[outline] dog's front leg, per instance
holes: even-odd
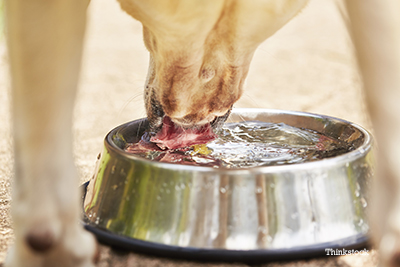
[[[374,240],[380,251],[381,260],[384,266],[400,266],[400,159],[399,155],[400,151],[400,21],[400,2],[396,0],[348,0],[347,5],[351,21],[353,37],[366,92],[370,112],[378,141],[378,156],[379,168],[373,184],[372,193],[373,200],[370,218]]]
[[[13,183],[13,196],[12,211],[15,233],[15,243],[6,260],[6,267],[55,266],[93,266],[92,262],[95,251],[95,240],[89,233],[85,232],[79,224],[79,206],[78,177],[73,163],[72,144],[72,112],[80,66],[83,38],[85,27],[87,1],[79,0],[7,0],[6,6],[8,42],[11,72],[12,76],[13,116],[15,155],[15,179]]]

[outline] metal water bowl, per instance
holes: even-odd
[[[306,163],[237,169],[220,169],[151,161],[124,152],[125,144],[139,141],[148,124],[146,119],[137,120],[117,127],[106,136],[104,147],[95,174],[88,184],[84,201],[85,227],[96,234],[101,241],[111,245],[158,255],[200,260],[244,261],[248,262],[324,255],[327,249],[364,247],[367,241],[368,226],[367,215],[368,200],[367,191],[372,173],[371,135],[363,128],[352,123],[331,117],[306,113],[263,109],[234,109],[228,121],[235,122],[246,120],[280,123],[313,130],[352,145],[355,149],[342,155]]]

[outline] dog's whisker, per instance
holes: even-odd
[[[262,105],[250,94],[245,91],[242,96],[242,98],[247,98],[251,101],[249,102],[252,102],[252,106],[256,108],[260,108],[264,106]]]
[[[282,60],[282,59],[277,57],[276,54],[271,52],[271,51],[264,49],[260,47],[256,50],[259,51],[265,54],[276,63],[280,64],[282,66],[286,65],[288,63]]]
[[[141,92],[134,95],[128,99],[120,109],[118,112],[118,118],[120,117],[122,113],[126,108],[129,104],[130,104],[135,100],[137,100],[139,96],[142,96],[143,98],[143,92]]]
[[[237,115],[239,116],[242,121],[243,122],[247,120],[241,115],[241,114]]]
[[[241,122],[245,122],[247,120],[240,114],[235,114],[240,118]],[[232,121],[231,120],[231,122],[232,122]]]

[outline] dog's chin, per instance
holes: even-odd
[[[155,133],[157,133],[161,130],[163,126],[163,120],[164,116],[166,116],[164,112],[161,107],[157,107],[158,110],[149,116],[148,117],[150,128],[150,132]],[[220,128],[225,123],[231,112],[232,108],[232,106],[225,114],[221,116],[217,116],[210,122],[209,122],[213,130]],[[178,123],[175,124],[185,129],[190,129],[197,128],[202,126],[204,125],[191,124],[193,125],[181,125]],[[158,115],[162,114],[162,116],[157,116],[158,113]]]

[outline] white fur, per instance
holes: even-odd
[[[372,205],[370,213],[372,236],[381,253],[381,262],[386,266],[400,266],[400,151],[400,19],[400,0],[348,0],[347,4],[351,22],[351,28],[365,89],[370,114],[373,122],[378,144],[378,152],[376,157],[379,163],[377,173],[372,188]]]
[[[95,251],[95,239],[79,225],[79,205],[78,178],[72,155],[72,111],[79,70],[85,24],[86,2],[81,0],[37,0],[33,1],[11,0],[6,3],[6,9],[8,29],[8,46],[12,76],[13,116],[13,127],[15,150],[15,178],[13,189],[12,213],[15,232],[15,243],[6,260],[6,267],[73,266],[94,266],[92,261]],[[34,252],[27,244],[28,236],[46,251]]]

